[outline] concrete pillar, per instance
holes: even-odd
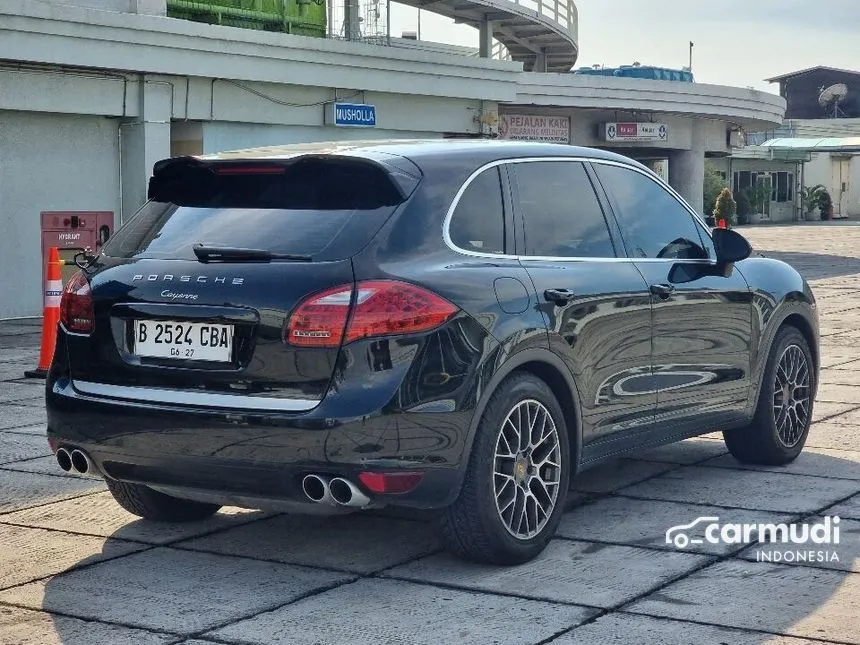
[[[691,150],[673,151],[669,153],[669,184],[698,212],[703,215],[708,215],[703,212],[704,175],[705,159],[705,134],[703,124],[695,119],[692,124]]]
[[[121,221],[126,221],[146,200],[147,189],[153,166],[158,161],[170,156],[171,136],[170,137],[173,87],[169,83],[142,78],[140,82],[139,100],[140,101],[139,118],[121,123],[120,132],[122,187],[121,185],[122,203]]]
[[[533,72],[543,73],[547,72],[547,58],[545,49],[541,49],[541,50],[536,56]]]
[[[482,58],[490,58],[492,54],[492,45],[493,37],[492,22],[485,17],[484,16],[479,24],[479,56]]]
[[[358,0],[344,0],[344,37],[351,41],[360,40],[361,36],[361,20],[360,9]]]

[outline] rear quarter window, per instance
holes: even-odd
[[[499,171],[496,166],[483,171],[469,183],[458,201],[449,223],[449,235],[452,243],[461,249],[480,253],[503,254],[505,249],[504,209]]]

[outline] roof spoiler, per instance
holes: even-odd
[[[421,176],[420,170],[408,159],[386,154],[380,159],[348,155],[306,154],[283,158],[208,160],[190,156],[175,157],[155,162],[148,187],[147,199],[190,206],[203,205],[224,189],[224,181],[232,177],[254,175],[272,176],[271,181],[283,181],[282,208],[309,208],[307,190],[302,190],[310,183],[319,184],[329,203],[333,203],[332,196],[342,192],[343,178],[349,178],[353,189],[349,197],[351,205],[343,208],[374,208],[399,205],[408,199],[419,183]],[[324,187],[325,182],[308,182],[312,178],[330,176],[332,184]],[[356,191],[356,185],[364,186],[363,190]]]

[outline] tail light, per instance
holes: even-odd
[[[424,473],[420,472],[390,472],[386,473],[366,472],[361,472],[358,477],[361,483],[370,491],[377,494],[400,494],[409,492],[416,488],[423,478]]]
[[[353,305],[353,286],[345,285],[316,294],[302,301],[290,319],[285,331],[285,342],[295,346],[325,348],[336,347],[362,338],[427,332],[439,326],[451,318],[458,311],[455,306],[439,296],[420,287],[404,282],[380,280],[359,282]]]
[[[94,330],[95,322],[94,306],[91,288],[84,272],[78,271],[67,284],[63,291],[60,304],[60,321],[68,331],[77,333],[88,334]]]

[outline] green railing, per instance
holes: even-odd
[[[221,25],[318,37],[326,37],[326,9],[325,0],[167,0],[168,16],[176,18]]]

